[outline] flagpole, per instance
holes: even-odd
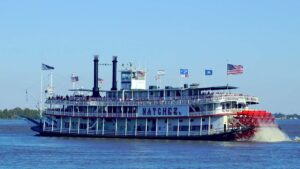
[[[52,91],[53,85],[53,75],[51,70],[50,75],[50,87]]]
[[[75,75],[73,73],[71,77],[72,88],[74,91],[75,87],[75,80],[74,79]]]
[[[182,85],[182,79],[181,75],[178,77],[180,77],[179,81],[180,79],[180,87],[184,87]]]
[[[159,88],[163,87],[160,85],[162,85],[161,80],[161,75],[159,78]]]
[[[43,107],[43,73],[42,72],[44,71],[41,71],[41,86],[40,90],[41,88],[40,95],[40,117],[42,117]]]
[[[160,78],[159,74],[156,74],[155,78],[156,82],[157,89],[161,88],[160,87],[159,82]]]
[[[203,82],[203,86],[206,87],[206,79],[207,81],[206,77],[207,79],[206,71],[205,69],[205,76]]]
[[[227,89],[229,92],[230,94],[230,92],[228,88],[229,84],[229,80],[228,67],[229,62],[227,58],[226,61],[226,77],[227,85]]]

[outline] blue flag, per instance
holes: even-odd
[[[188,69],[180,69],[180,73],[181,77],[187,78],[188,76],[189,78]]]
[[[54,68],[54,67],[44,64],[42,64],[42,70],[53,70]]]
[[[213,74],[213,70],[207,69],[205,71],[205,75],[208,76],[212,76]]]

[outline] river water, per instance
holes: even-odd
[[[84,168],[141,169],[162,169],[166,168],[175,169],[195,169],[201,168],[208,169],[222,168],[226,169],[237,168],[272,168],[277,169],[285,168],[287,169],[300,168],[300,139],[296,137],[300,136],[300,120],[291,120],[277,121],[281,128],[291,139],[291,141],[275,142],[219,142],[197,141],[147,140],[130,139],[76,138],[40,137],[30,130],[30,125],[27,121],[21,120],[0,120],[0,168],[6,169],[11,168],[20,168],[25,169],[30,168],[34,169],[41,168],[45,169],[66,168]]]

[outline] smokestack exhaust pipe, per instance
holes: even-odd
[[[98,59],[98,55],[94,55],[94,80],[93,95],[91,96],[96,97],[100,97],[98,83],[98,65],[99,61]]]
[[[117,56],[113,56],[112,65],[112,86],[111,90],[113,91],[117,91],[117,61],[118,63],[117,58]]]

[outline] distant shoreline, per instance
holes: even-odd
[[[276,113],[272,115],[277,119],[286,120],[295,119],[293,120],[300,119],[300,115],[298,114],[290,114],[288,115],[280,113]]]
[[[29,109],[27,108],[23,109],[18,107],[13,109],[8,109],[0,110],[0,119],[7,119],[5,120],[14,119],[21,119],[22,117],[26,117],[34,119],[39,119],[40,117],[40,115],[39,110],[33,109]]]

